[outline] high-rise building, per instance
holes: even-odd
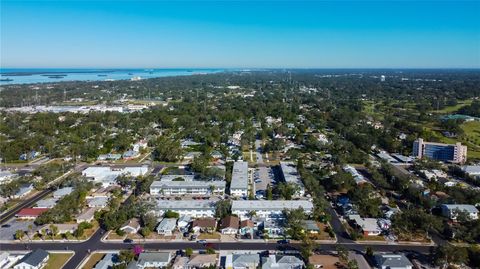
[[[436,160],[455,163],[465,163],[467,159],[467,146],[463,145],[459,142],[455,144],[447,144],[430,142],[426,142],[420,138],[415,140],[413,144],[413,156],[420,158],[426,157],[431,159]]]

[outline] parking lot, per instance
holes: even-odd
[[[265,193],[267,186],[268,185],[272,186],[274,182],[274,175],[272,169],[269,167],[259,167],[255,170],[254,175],[254,188],[256,195],[258,191]]]
[[[0,227],[0,240],[10,240],[14,239],[15,232],[18,230],[27,231],[29,230],[29,225],[32,225],[33,228],[36,232],[36,225],[35,225],[33,220],[18,221],[14,219],[12,219]]]

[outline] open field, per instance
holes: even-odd
[[[89,258],[88,260],[82,268],[83,269],[91,269],[95,267],[95,265],[106,255],[103,253],[93,253]]]
[[[472,103],[472,100],[463,100],[465,101],[460,101],[454,106],[449,106],[437,111],[433,111],[436,113],[450,113],[454,112],[463,107]]]
[[[74,253],[50,253],[49,256],[49,258],[45,267],[43,268],[46,269],[59,269],[63,267],[64,265],[69,259],[73,254]]]

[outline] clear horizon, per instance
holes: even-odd
[[[100,68],[104,69],[169,68],[271,69],[479,69],[480,63],[480,1],[316,1],[298,2],[250,1],[246,2],[228,1],[182,1],[178,2],[156,1],[67,1],[63,2],[42,0],[32,1],[1,0],[0,65],[2,69],[13,68]]]

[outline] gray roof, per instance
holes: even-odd
[[[51,208],[56,205],[57,201],[57,199],[55,198],[47,198],[49,199],[44,199],[37,202],[35,207],[33,208]]]
[[[442,207],[444,207],[448,209],[449,210],[456,210],[465,211],[469,213],[477,213],[479,212],[477,208],[475,206],[467,204],[443,204]]]
[[[306,230],[311,231],[320,231],[320,228],[318,226],[316,221],[312,220],[304,220],[303,222],[303,226]]]
[[[260,261],[260,256],[257,254],[233,254],[232,256],[233,266],[236,267],[248,267],[253,264],[258,265]]]
[[[162,175],[160,179],[160,181],[164,182],[169,181],[171,181],[176,178],[181,178],[185,180],[183,181],[193,181],[194,179],[194,175]]]
[[[234,163],[232,173],[232,177],[230,189],[248,189],[248,162],[240,162],[238,161]]]
[[[463,166],[462,169],[465,173],[470,174],[480,174],[480,165],[470,165],[468,166]]]
[[[303,187],[303,184],[299,176],[298,172],[296,168],[292,162],[280,162],[280,166],[282,171],[285,182],[299,185]]]
[[[233,200],[232,203],[232,211],[241,210],[241,211],[246,210],[250,211],[255,210],[276,210],[280,211],[284,209],[296,209],[302,207],[306,211],[313,211],[313,206],[312,202],[304,200]]]
[[[54,192],[53,195],[54,197],[58,197],[58,196],[62,197],[67,195],[71,193],[73,190],[73,188],[71,187],[65,187],[60,189],[59,189]]]
[[[26,255],[21,259],[20,259],[18,263],[25,263],[34,266],[38,266],[49,254],[48,252],[42,249],[36,249],[36,250],[31,252]]]
[[[213,202],[209,200],[160,200],[160,198],[157,202],[157,207],[155,207],[159,210],[181,210],[202,209],[210,209],[214,210],[215,208],[215,202]]]
[[[157,231],[164,230],[171,230],[175,229],[177,220],[174,218],[164,218],[159,224],[156,229]]]
[[[113,264],[113,259],[114,255],[111,253],[107,253],[95,266],[93,269],[106,269],[110,268]]]
[[[287,255],[283,256],[279,255],[270,255],[270,256],[262,258],[262,269],[278,268],[279,269],[296,268],[295,265],[303,267],[304,263],[302,260],[294,256]]]
[[[413,266],[411,262],[402,254],[379,254],[375,255],[375,260],[377,264],[379,267],[396,268],[400,267]]]

